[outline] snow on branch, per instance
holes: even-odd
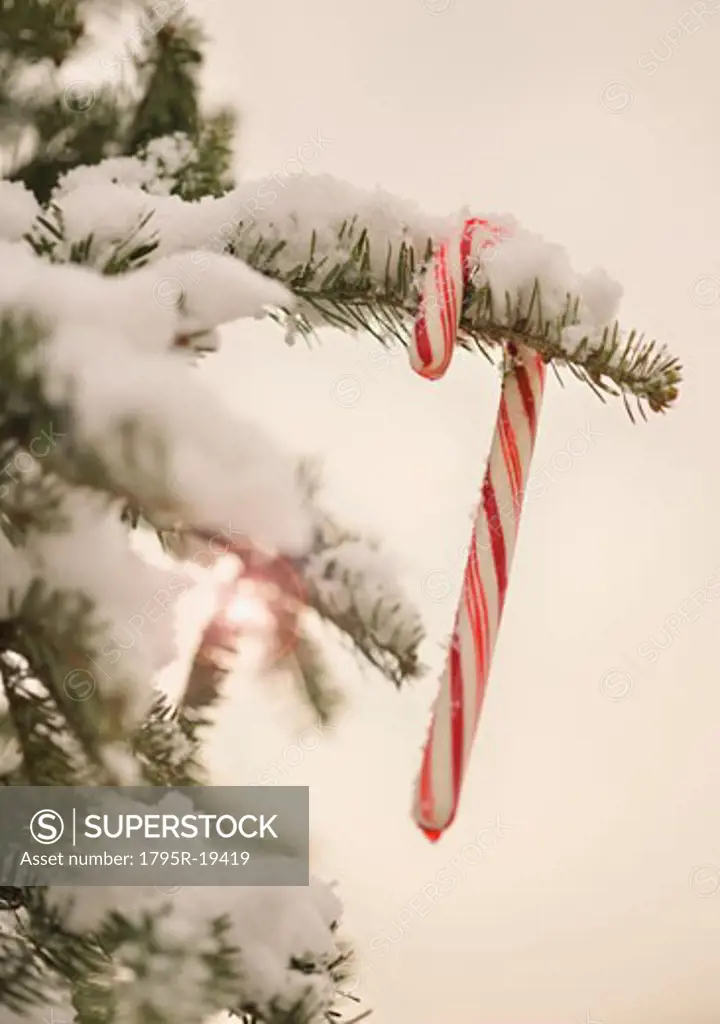
[[[185,887],[169,895],[150,888],[49,888],[48,905],[61,911],[65,929],[79,936],[96,933],[112,957],[105,976],[111,982],[116,1019],[132,1024],[149,1019],[171,1019],[180,1024],[194,1024],[226,1009],[257,1015],[261,1019],[290,1020],[302,1010],[304,1020],[316,1020],[336,999],[332,968],[340,952],[334,932],[341,912],[341,905],[329,887],[312,878],[309,887]],[[225,968],[218,972],[218,960]]]
[[[206,287],[212,254],[229,253],[292,291],[296,304],[276,303],[290,329],[305,332],[323,325],[370,332],[384,342],[391,336],[404,343],[418,305],[420,273],[434,245],[458,232],[471,211],[465,209],[447,218],[429,217],[416,206],[380,189],[363,190],[327,176],[304,174],[286,180],[278,176],[246,183],[218,198],[208,197],[188,204],[175,195],[157,194],[157,161],[147,165],[134,157],[119,167],[117,159],[75,171],[59,184],[49,216],[55,220],[56,238],[42,241],[59,253],[78,249],[93,234],[85,259],[108,271],[109,253],[132,238],[147,260],[184,254],[185,263],[166,264],[165,290],[169,296],[174,288],[189,303]],[[488,355],[505,341],[523,342],[557,366],[566,367],[600,396],[621,394],[632,417],[628,399],[633,397],[640,412],[665,410],[676,399],[682,368],[664,346],[636,332],[622,330],[616,319],[622,289],[601,270],[575,273],[564,249],[522,228],[510,214],[479,213],[491,222],[508,229],[508,236],[490,252],[480,255],[481,232],[475,238],[477,265],[463,310],[459,343],[466,348],[479,348]],[[97,234],[99,210],[113,210]]]
[[[52,265],[19,245],[0,243],[0,316],[7,324],[24,316],[35,317],[43,337],[23,358],[21,379],[14,382],[15,406],[23,389],[40,379],[47,406],[72,434],[74,450],[94,455],[106,472],[103,488],[175,519],[212,529],[228,524],[270,548],[300,550],[307,541],[308,524],[296,486],[294,465],[257,426],[219,406],[208,386],[172,348],[174,340],[188,325],[175,306],[163,307],[154,298],[157,266],[109,278],[85,267]],[[288,299],[284,289],[228,257],[217,256],[206,280],[222,297],[215,307],[206,296],[205,306],[191,315],[196,326],[200,315],[206,328],[260,311],[268,299]],[[53,451],[54,468],[61,472],[62,444]]]

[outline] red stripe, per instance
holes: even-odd
[[[499,516],[495,492],[488,472],[483,483],[483,502],[488,522],[497,524],[497,529],[490,529],[492,549],[498,588],[498,615],[502,611],[507,585],[507,564],[506,549]]]
[[[414,344],[416,352],[423,366],[422,375],[428,377],[433,377],[441,375],[435,365],[436,354],[434,353],[426,315],[427,295],[423,294],[421,314],[416,318],[414,332]],[[447,350],[451,347],[448,342],[448,327],[445,316],[446,298],[438,310],[443,334],[444,348],[442,362],[446,369],[447,363]],[[426,279],[429,274],[433,274],[438,292],[442,291],[442,284],[440,279],[438,263],[442,256],[442,248],[433,258],[426,271]]]
[[[449,275],[448,269],[448,285],[450,306],[452,330],[452,343],[453,347],[457,336],[458,324],[458,304],[457,283]]]
[[[489,674],[492,652],[491,637],[489,615],[485,586],[482,580],[482,575],[480,565],[480,559],[477,550],[477,544],[475,544],[474,551],[474,556],[477,575],[481,584],[480,591],[482,622],[483,620],[483,635],[487,640],[486,650],[487,654],[484,660],[485,668],[485,676]]]
[[[472,243],[475,229],[480,226],[486,226],[487,222],[477,218],[466,221],[461,241],[460,247],[463,276],[463,284],[467,285],[470,274],[470,260],[472,253]]]
[[[451,360],[451,353],[447,353],[440,364],[435,364],[423,370],[422,374],[426,379],[435,380],[443,376],[449,365]]]
[[[479,566],[475,564],[474,571],[478,579],[477,593],[479,606],[478,611],[478,640],[482,650],[480,660],[482,664],[476,683],[476,693],[474,723],[475,730],[479,720],[483,705],[489,677],[491,651],[486,657],[490,642],[489,622],[486,596],[483,584],[480,577]]]
[[[481,708],[489,678],[490,664],[492,651],[491,648],[491,638],[488,606],[486,592],[480,574],[479,561],[478,559],[477,568],[478,576],[481,581],[480,591],[481,607],[481,612],[483,624],[483,636],[486,643],[487,656],[485,659],[485,670],[483,675],[482,690],[478,707],[478,717]]]
[[[424,365],[428,365],[432,359],[432,351],[427,324],[424,313],[418,317],[415,324],[414,341],[416,351],[421,361]]]
[[[444,359],[449,347],[448,337],[449,335],[449,325],[447,319],[447,298],[444,292],[444,283],[442,277],[440,262],[440,258],[438,258],[433,267],[433,271],[435,279],[436,290],[441,299],[438,311],[440,319],[443,337],[443,353],[441,358]]]
[[[441,272],[443,277],[444,293],[450,320],[450,331],[448,339],[447,349],[452,351],[456,339],[458,323],[457,294],[455,281],[451,275],[448,260],[448,246],[443,246],[441,258]]]
[[[449,278],[447,264],[447,247],[443,246],[439,252],[436,267],[436,279],[438,290],[441,295],[442,303],[440,310],[443,325],[444,341],[443,359],[453,349],[456,332],[456,327],[452,315],[452,300],[449,285]]]
[[[498,419],[498,433],[500,440],[505,464],[512,493],[514,515],[516,512],[522,490],[522,471],[515,433],[510,422],[506,399],[503,393],[501,397]]]
[[[459,643],[454,636],[450,652],[449,666],[450,676],[451,722],[451,747],[453,790],[453,807],[456,803],[459,795],[462,780],[462,773],[464,761],[464,706],[463,693],[464,685]]]
[[[466,568],[465,585],[465,597],[467,612],[473,640],[473,650],[475,666],[475,701],[474,706],[477,710],[479,696],[481,689],[480,685],[484,674],[484,657],[485,651],[483,631],[483,626],[480,609],[480,588],[481,584],[476,573],[471,549]]]
[[[445,346],[442,360],[436,369],[436,376],[444,375],[453,357],[458,325],[457,306],[455,284],[450,275],[448,263],[448,246],[443,244],[438,255],[438,269],[443,301],[443,307],[442,311],[444,315],[443,324],[445,335]]]
[[[488,533],[491,539],[491,545],[494,544],[495,537],[499,535],[502,540],[503,532],[501,511],[495,498],[495,511],[494,518],[490,516],[484,503],[485,489],[489,486],[492,490],[490,462],[488,464],[482,486],[482,494],[483,506],[485,509],[485,521],[487,524]],[[497,421],[496,423],[496,434],[498,430]]]
[[[481,226],[489,229],[495,237],[482,241],[482,248],[489,248],[494,246],[504,231],[481,218],[472,218],[465,222],[460,244],[462,283],[460,287],[450,276],[448,265],[448,244],[440,245],[426,270],[426,275],[433,273],[440,302],[438,311],[443,337],[443,353],[438,363],[437,353],[433,349],[430,330],[428,326],[426,305],[422,308],[415,324],[414,339],[415,351],[424,368],[418,372],[427,378],[436,379],[446,372],[454,351],[465,287],[469,278],[474,230]]]
[[[468,565],[468,575],[472,577],[474,585],[473,594],[476,604],[474,610],[474,634],[477,638],[477,673],[478,677],[476,689],[476,710],[478,714],[482,701],[482,696],[489,667],[487,653],[488,649],[487,642],[489,640],[487,610],[486,602],[474,537]]]
[[[420,786],[420,804],[421,814],[425,817],[431,820],[435,818],[434,807],[435,803],[434,798],[432,779],[432,765],[431,754],[433,747],[433,734],[436,722],[434,718],[426,744],[421,771]]]
[[[518,388],[528,421],[532,440],[534,441],[537,428],[537,414],[534,395],[528,372],[525,366],[518,362],[514,369],[514,376],[517,382]]]
[[[514,516],[518,498],[517,483],[515,477],[513,467],[511,463],[511,454],[508,448],[509,440],[504,429],[498,423],[498,436],[502,452],[503,465],[507,474],[511,493],[511,509]],[[499,510],[501,516],[508,510],[504,508]]]

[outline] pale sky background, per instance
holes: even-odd
[[[719,5],[662,0],[611,0],[603,4],[518,0],[303,0],[206,0],[196,5],[212,37],[207,78],[208,96],[236,103],[244,117],[238,165],[244,178],[273,175],[318,133],[330,141],[309,168],[367,186],[382,185],[441,213],[460,207],[512,212],[527,226],[566,246],[580,270],[599,264],[624,285],[622,321],[665,340],[686,364],[686,381],[676,410],[632,427],[619,400],[606,407],[571,377],[563,391],[550,374],[534,465],[547,484],[541,497],[526,507],[491,684],[458,820],[436,847],[415,829],[408,811],[438,673],[399,695],[384,681],[342,669],[351,704],[335,734],[301,759],[288,746],[305,721],[286,695],[232,681],[211,755],[218,782],[251,782],[274,761],[285,765],[287,784],[311,784],[317,873],[340,881],[346,932],[366,961],[358,993],[375,1011],[370,1024],[680,1024],[716,1024],[720,1016],[720,694],[715,641],[720,625],[720,598],[683,619],[680,605],[720,567],[717,413],[720,315]],[[371,343],[326,332],[321,350],[287,349],[275,326],[240,324],[225,332],[224,350],[204,370],[232,406],[255,416],[290,447],[323,455],[333,504],[353,524],[377,530],[402,561],[432,636],[426,654],[439,670],[438,646],[450,630],[462,574],[468,507],[478,490],[495,412],[498,382],[482,358],[461,354],[444,380],[433,385],[416,378],[402,355],[380,372],[368,360]],[[508,829],[477,865],[449,868],[457,884],[431,906],[417,894],[497,817]],[[675,639],[651,666],[637,648],[680,616]],[[358,383],[355,405],[338,404],[337,381],[349,375]],[[567,449],[579,450],[578,431],[589,428],[597,436],[568,469]]]

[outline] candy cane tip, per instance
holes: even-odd
[[[429,365],[419,359],[411,358],[411,365],[414,371],[426,380],[440,380],[444,375],[448,365],[446,360],[441,366],[435,366]]]
[[[436,843],[440,839],[443,834],[443,831],[438,829],[434,829],[420,825],[419,827],[427,839],[432,843]]]

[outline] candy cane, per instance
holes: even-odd
[[[500,623],[544,390],[545,366],[540,356],[524,346],[507,345],[508,366],[504,376],[497,419],[477,513],[449,655],[434,710],[417,785],[414,812],[415,821],[431,841],[436,841],[454,820],[489,677],[492,656]],[[425,274],[424,289],[410,350],[412,368],[429,379],[437,379],[447,371],[455,346],[464,293],[468,284],[473,237],[478,227],[489,228],[493,238],[482,241],[481,248],[493,247],[502,235],[502,231],[476,219],[467,221],[459,242],[442,245],[435,253]]]

